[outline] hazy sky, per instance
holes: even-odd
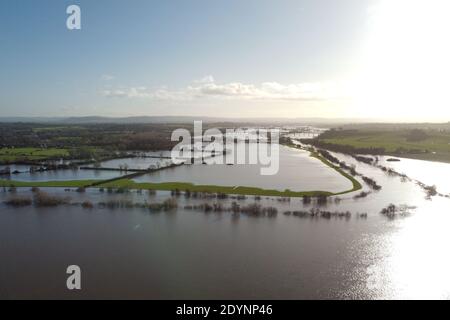
[[[368,117],[405,120],[450,121],[450,113],[448,93],[449,58],[450,1],[444,0],[272,0],[182,0],[178,1],[122,0],[67,1],[63,0],[1,0],[0,5],[0,116],[76,116],[93,115],[116,116],[155,115],[182,115],[278,117]],[[66,7],[77,3],[81,8],[81,30],[67,30],[66,25]]]

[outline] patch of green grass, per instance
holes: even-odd
[[[282,191],[257,188],[253,187],[237,186],[236,187],[212,185],[197,185],[190,183],[178,182],[156,183],[138,183],[128,179],[123,179],[100,185],[97,187],[109,188],[122,188],[148,190],[163,190],[167,191],[178,190],[183,191],[188,190],[192,192],[217,193],[245,195],[273,196],[288,197],[316,196],[323,195],[331,196],[334,193],[322,191],[313,191],[297,192],[288,190]]]
[[[412,141],[409,138],[411,130],[389,130],[385,131],[365,130],[353,130],[349,131],[335,131],[330,137],[326,134],[318,138],[318,142],[329,144],[329,148],[344,146],[353,147],[355,153],[365,153],[358,150],[371,149],[384,149],[383,154],[425,160],[450,162],[450,132],[445,131],[427,130],[423,130],[426,136],[418,141]]]
[[[429,141],[416,142],[414,143],[406,141],[406,139],[398,136],[381,133],[376,135],[368,136],[362,136],[341,138],[329,139],[323,139],[324,142],[329,143],[340,145],[348,145],[352,146],[356,148],[384,148],[386,152],[392,153],[397,151],[396,150],[400,148],[409,149],[414,149],[421,150],[424,152],[428,149],[437,147],[438,140],[426,139]]]
[[[37,181],[28,182],[8,180],[0,180],[0,187],[43,187],[65,187],[69,188],[72,187],[86,187],[91,185],[94,183],[99,182],[99,180],[82,180],[60,181],[51,181],[35,182]]]
[[[128,179],[122,179],[111,182],[97,185],[96,188],[123,188],[139,190],[157,190],[168,191],[177,190],[184,191],[188,190],[192,192],[219,193],[241,195],[277,196],[282,197],[292,197],[317,196],[324,195],[328,196],[337,195],[353,191],[351,190],[338,193],[334,193],[323,191],[302,191],[298,192],[289,190],[282,191],[241,186],[234,187],[213,185],[197,185],[190,183],[179,182],[157,183],[138,183]],[[0,187],[64,187],[68,188],[83,187],[88,187],[95,183],[101,182],[98,180],[60,181],[36,182],[24,182],[8,180],[0,180]]]
[[[51,158],[61,157],[65,157],[69,156],[69,152],[67,149],[47,148],[49,149],[37,148],[0,148],[0,162],[5,162],[9,161],[10,162],[20,160],[43,160]]]

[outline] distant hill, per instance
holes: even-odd
[[[84,116],[86,117],[0,117],[0,122],[7,123],[50,123],[73,124],[117,123],[121,124],[144,123],[189,123],[198,120],[211,123],[212,122],[255,123],[274,124],[337,124],[354,123],[375,122],[367,119],[352,119],[310,118],[236,118],[216,117],[194,116],[143,116],[121,117]]]

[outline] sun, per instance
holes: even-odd
[[[363,54],[359,66],[358,76],[355,80],[355,103],[360,116],[393,119],[439,121],[450,121],[450,101],[448,93],[448,89],[450,70],[450,38],[448,33],[450,29],[450,0],[383,0],[369,9],[368,31],[364,44]]]

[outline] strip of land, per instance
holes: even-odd
[[[352,189],[338,193],[333,194],[335,195],[339,195],[348,193],[356,191],[362,189],[362,185],[354,177],[347,173],[339,167],[333,164],[323,157],[318,153],[314,151],[309,151],[311,152],[310,156],[318,159],[326,165],[334,169],[343,176],[348,179],[352,182]]]
[[[97,183],[101,182],[103,180],[81,180],[59,181],[24,181],[4,180],[0,180],[0,187],[39,187],[46,188],[44,187],[65,188],[76,188],[83,187],[85,188]]]
[[[116,178],[111,181],[91,180],[57,181],[33,182],[25,182],[9,180],[0,180],[0,187],[49,187],[82,188],[120,188],[144,190],[152,190],[173,191],[177,190],[194,192],[215,193],[242,195],[266,196],[289,197],[300,197],[311,196],[311,197],[340,195],[356,191],[362,188],[361,184],[353,177],[338,167],[331,163],[316,152],[310,150],[310,155],[319,160],[327,166],[331,167],[344,177],[348,179],[353,183],[351,189],[336,193],[325,191],[298,191],[284,190],[284,191],[241,186],[200,185],[196,185],[191,183],[179,182],[155,183],[138,183],[127,177],[123,178]]]

